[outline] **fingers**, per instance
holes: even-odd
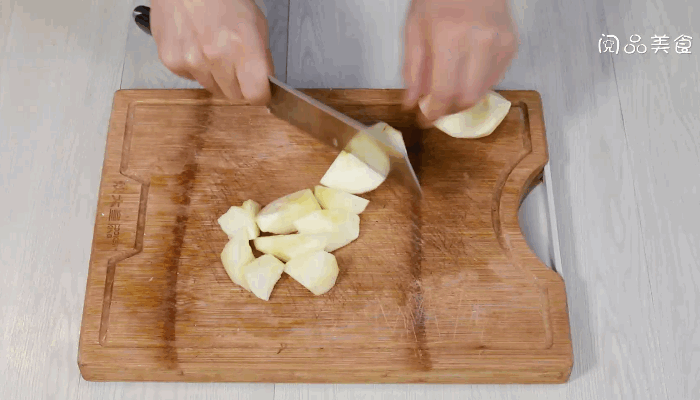
[[[405,50],[403,70],[403,78],[407,87],[403,102],[404,109],[409,109],[414,108],[420,97],[420,96],[427,93],[429,84],[429,76],[427,69],[430,59],[426,50],[427,49],[425,37],[420,31],[419,24],[411,20],[406,23],[404,35],[405,37]]]
[[[158,46],[159,57],[164,65],[173,73],[184,78],[198,81],[203,87],[215,94],[221,94],[233,100],[246,99],[252,104],[261,105],[269,102],[270,94],[268,76],[274,72],[271,52],[267,45],[267,24],[265,19],[252,2],[241,1],[215,7],[188,7],[188,3],[172,2],[165,0],[152,0],[152,32]]]
[[[160,57],[163,64],[172,72],[177,75],[186,79],[198,81],[197,82],[203,87],[215,95],[223,94],[212,74],[211,69],[200,48],[199,44],[193,41],[189,41],[184,44],[179,44],[166,43],[160,47],[162,50]]]
[[[485,94],[490,87],[491,83],[485,80],[494,66],[491,62],[491,57],[482,47],[476,46],[470,53],[468,60],[465,64],[462,76],[458,86],[458,94],[456,97],[454,107],[460,111],[468,109],[474,106]]]
[[[199,43],[195,39],[192,27],[186,23],[181,12],[167,7],[157,6],[161,2],[157,2],[153,14],[152,31],[154,39],[158,45],[158,53],[162,64],[173,73],[186,79],[199,81],[200,85],[214,94],[222,94],[212,75],[207,61],[202,54]],[[166,11],[171,12],[175,15],[164,15]]]
[[[203,87],[213,93],[221,92],[211,72],[207,61],[201,51],[198,43],[191,41],[186,44],[184,48],[184,61],[188,73]]]
[[[266,39],[260,35],[254,26],[245,26],[240,28],[240,35],[245,46],[241,46],[240,52],[238,57],[234,57],[237,78],[240,84],[241,92],[248,102],[253,105],[265,105],[271,98],[268,76],[274,75],[271,53],[267,46]]]
[[[464,49],[465,37],[457,30],[452,32],[447,27],[448,31],[437,32],[433,41],[429,95],[420,104],[423,115],[429,121],[433,121],[442,116],[452,112],[459,93],[461,72],[465,63]]]
[[[240,26],[236,32],[226,29],[220,30],[211,43],[203,46],[205,56],[211,63],[212,74],[216,82],[226,96],[232,99],[239,99],[244,98],[253,105],[264,105],[270,100],[270,91],[268,78],[273,72],[271,54],[263,42],[264,38],[259,35],[254,26]]]
[[[503,76],[517,49],[513,44],[512,34],[500,36],[496,31],[475,29],[461,31],[457,28],[452,31],[436,33],[436,39],[432,41],[432,70],[429,94],[419,102],[422,115],[418,120],[424,127],[442,116],[456,113],[470,108],[477,104],[485,95]]]
[[[227,54],[225,49],[220,49],[216,52],[210,48],[206,56],[210,62],[212,75],[216,83],[226,97],[232,100],[238,100],[243,98],[238,79],[236,75],[234,63],[230,60],[231,56]],[[205,46],[205,52],[207,51]]]
[[[158,47],[158,54],[160,59],[164,66],[177,75],[187,79],[193,79],[193,77],[189,72],[188,66],[185,60],[185,55],[183,43],[187,39],[187,35],[181,34],[183,29],[182,22],[182,15],[181,11],[178,7],[164,6],[162,0],[154,0],[151,16],[151,33]]]
[[[487,90],[499,83],[504,78],[509,66],[517,54],[518,48],[518,42],[517,33],[513,32],[514,33],[500,35],[499,39],[500,49],[493,57],[492,63],[494,66],[485,80],[487,86]]]

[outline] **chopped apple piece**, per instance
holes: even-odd
[[[256,218],[261,209],[261,205],[255,201],[251,199],[244,201],[241,207],[245,210],[249,212],[253,218],[254,219]]]
[[[277,234],[288,234],[296,231],[292,222],[314,211],[322,209],[310,189],[304,189],[277,199],[266,206],[259,212],[256,218],[257,224],[262,231]]]
[[[283,263],[273,256],[266,254],[256,259],[243,267],[244,275],[245,279],[248,283],[249,289],[255,296],[263,300],[268,301],[271,293],[275,285],[280,278],[285,266]]]
[[[385,123],[384,131],[385,129],[387,136],[394,147],[402,150],[402,152],[408,155],[407,149],[401,132],[392,127]]]
[[[244,201],[241,207],[243,209],[249,213],[252,219],[254,225],[254,229],[251,233],[250,238],[251,240],[260,236],[260,230],[256,222],[256,218],[261,209],[261,205],[255,201],[251,199]]]
[[[357,239],[359,235],[360,220],[359,216],[346,210],[334,209],[324,210],[316,211],[294,222],[294,225],[299,232],[303,234],[326,234],[329,240],[324,248],[326,252],[332,252],[344,246]]]
[[[328,236],[325,234],[293,234],[289,235],[279,235],[255,238],[254,245],[257,250],[263,253],[272,255],[285,262],[291,259],[304,254],[324,249],[328,242]]]
[[[233,234],[233,235],[225,246],[221,254],[222,263],[228,275],[233,282],[247,290],[251,290],[250,289],[243,274],[242,268],[247,264],[251,262],[255,259],[249,241],[247,230],[241,230]]]
[[[346,210],[355,214],[361,214],[365,209],[370,201],[357,196],[337,189],[317,185],[314,189],[314,194],[321,206],[325,209],[339,209]]]
[[[250,213],[241,207],[233,206],[217,220],[218,222],[224,232],[231,238],[234,234],[240,230],[244,230],[247,232],[249,239],[253,239],[259,236],[259,230],[254,218],[252,217]]]
[[[509,112],[512,103],[496,92],[490,91],[478,104],[471,108],[455,114],[445,116],[440,118],[434,122],[434,126],[451,136],[457,138],[480,138],[490,135],[501,123]]]
[[[320,181],[322,185],[344,191],[353,194],[362,194],[373,190],[380,186],[385,180],[388,174],[382,175],[375,171],[366,164],[353,155],[342,150]]]
[[[387,176],[390,169],[390,161],[389,157],[381,147],[377,143],[375,138],[380,137],[386,137],[387,132],[383,132],[390,126],[384,122],[380,122],[371,126],[364,130],[358,132],[347,144],[343,150],[353,155],[371,168],[380,175]]]
[[[329,291],[335,284],[339,271],[337,261],[334,255],[324,251],[311,252],[299,257],[296,257],[286,263],[284,270],[290,276],[309,290],[315,295],[321,295]]]

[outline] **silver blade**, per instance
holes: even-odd
[[[272,113],[278,117],[305,131],[314,137],[339,151],[344,150],[354,155],[378,173],[382,174],[386,172],[385,165],[386,158],[378,157],[376,153],[365,151],[362,146],[347,146],[353,139],[363,135],[363,139],[372,141],[388,158],[390,162],[390,171],[411,190],[416,194],[421,195],[421,189],[417,177],[403,148],[399,148],[382,129],[371,129],[367,126],[286,85],[270,75],[271,91],[272,96],[269,106]]]

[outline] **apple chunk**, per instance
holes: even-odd
[[[378,173],[383,176],[387,176],[390,169],[390,160],[389,156],[381,146],[377,143],[377,138],[386,138],[389,125],[383,122],[379,122],[357,133],[347,144],[343,150],[354,155],[361,161],[369,166]]]
[[[369,166],[353,155],[342,150],[320,181],[322,185],[344,191],[353,194],[362,194],[373,190],[380,186],[385,180],[388,174],[383,175],[375,171]]]
[[[228,275],[233,282],[247,290],[250,290],[243,273],[243,267],[255,259],[249,241],[248,233],[244,230],[240,230],[233,235],[225,246],[221,254],[222,263]]]
[[[293,234],[289,235],[279,235],[255,238],[254,245],[257,250],[263,253],[272,255],[285,262],[291,259],[304,254],[324,249],[328,241],[328,237],[324,234]]]
[[[261,209],[261,205],[255,201],[251,199],[249,199],[244,202],[241,207],[242,208],[248,212],[252,217],[254,219],[256,218]]]
[[[315,295],[321,295],[329,291],[335,284],[339,271],[338,265],[335,256],[327,252],[321,250],[294,258],[285,264],[284,272],[285,272]]]
[[[295,221],[294,225],[299,232],[303,234],[324,234],[328,236],[328,241],[325,247],[325,252],[332,252],[344,246],[357,239],[359,235],[360,220],[359,216],[346,210],[334,209],[322,210],[311,213],[306,216]]]
[[[387,124],[385,124],[384,130],[389,141],[395,148],[400,149],[407,157],[408,155],[407,149],[401,132],[392,127]]]
[[[449,115],[442,117],[435,121],[434,126],[451,136],[457,138],[480,138],[490,135],[501,123],[508,113],[511,107],[511,102],[495,92],[489,91],[481,101],[471,108],[458,113]]]
[[[254,218],[251,214],[242,207],[232,206],[227,212],[220,217],[217,221],[224,232],[231,238],[234,234],[240,230],[246,230],[249,239],[253,239],[259,236],[260,232]]]
[[[365,209],[370,201],[360,197],[337,189],[317,185],[314,189],[314,194],[321,206],[325,209],[337,209],[346,210],[354,214],[361,214]]]
[[[256,259],[243,267],[244,275],[250,290],[255,296],[263,300],[268,301],[272,291],[275,285],[280,278],[285,266],[283,263],[273,256],[266,254]]]
[[[277,199],[266,206],[259,212],[256,218],[257,224],[262,231],[277,234],[288,234],[296,231],[292,222],[314,211],[322,209],[310,189],[304,189]]]

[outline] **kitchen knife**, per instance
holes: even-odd
[[[274,77],[270,76],[271,94],[271,100],[268,106],[272,113],[278,117],[305,131],[322,142],[327,144],[339,150],[344,150],[352,154],[380,174],[387,175],[386,162],[388,158],[390,173],[395,172],[394,176],[415,193],[421,196],[421,188],[405,149],[393,140],[386,129],[381,129],[380,125],[367,126],[286,85]],[[349,145],[351,141],[355,143],[371,143],[371,145]],[[376,151],[383,153],[384,157]]]
[[[274,77],[269,76],[271,95],[269,110],[276,116],[303,130],[322,142],[339,150],[344,150],[352,154],[382,176],[386,174],[386,161],[389,161],[389,174],[397,178],[419,197],[422,193],[419,182],[411,164],[404,146],[400,146],[389,134],[387,130],[378,125],[369,127],[341,113],[283,83]],[[134,21],[146,33],[150,35],[150,8],[146,6],[139,6],[134,9]],[[353,143],[372,143],[372,145],[347,145]],[[387,157],[382,157],[378,151]]]

